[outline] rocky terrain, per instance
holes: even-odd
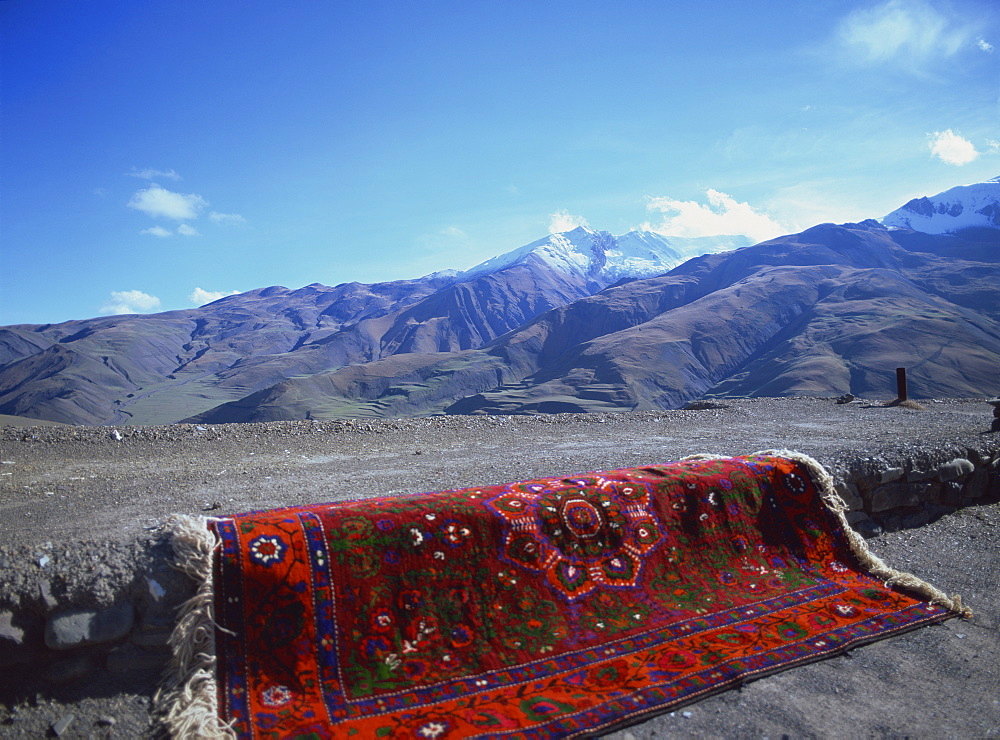
[[[151,706],[173,609],[190,586],[170,567],[162,528],[171,512],[212,515],[287,505],[433,490],[668,461],[696,453],[740,454],[768,448],[792,448],[816,457],[836,474],[856,527],[867,534],[872,549],[896,567],[912,571],[950,593],[960,593],[977,613],[973,621],[955,620],[879,642],[838,657],[768,677],[617,733],[617,740],[671,736],[988,736],[999,733],[1000,599],[1000,434],[990,431],[993,410],[983,399],[924,401],[924,411],[861,400],[839,404],[830,398],[728,400],[699,410],[521,416],[461,416],[375,421],[300,421],[253,424],[134,427],[0,426],[0,623],[0,735],[14,737],[154,737]]]

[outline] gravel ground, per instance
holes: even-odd
[[[924,412],[863,402],[839,405],[831,399],[756,399],[725,402],[725,409],[536,417],[442,417],[408,420],[151,427],[2,427],[0,435],[0,598],[8,598],[35,577],[42,557],[53,573],[53,594],[61,603],[104,604],[128,584],[137,567],[162,567],[163,547],[156,536],[170,513],[226,513],[385,494],[434,490],[669,461],[700,452],[740,454],[779,447],[810,454],[835,471],[859,463],[885,467],[889,461],[951,458],[970,447],[1000,449],[1000,434],[989,434],[992,409],[981,400],[922,401]],[[782,736],[975,737],[1000,735],[1000,504],[964,509],[925,527],[880,536],[869,543],[891,565],[920,575],[949,593],[960,593],[977,613],[972,621],[954,620],[857,649],[849,655],[793,669],[610,735],[618,740],[672,736],[778,737]],[[152,737],[149,711],[156,675],[132,675],[40,692],[30,671],[0,680],[0,736],[45,737],[59,720],[74,716],[63,737]]]

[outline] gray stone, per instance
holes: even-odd
[[[13,645],[23,645],[25,634],[23,629],[13,625],[13,613],[7,610],[0,611],[0,644],[7,643]]]
[[[931,513],[924,509],[918,509],[918,510],[906,512],[890,512],[878,518],[885,532],[893,532],[905,529],[920,527],[930,522],[932,518]]]
[[[848,506],[849,510],[854,511],[862,509],[864,505],[863,499],[861,497],[855,484],[851,482],[838,482],[835,486],[836,491]]]
[[[939,466],[937,473],[939,479],[944,482],[955,480],[974,471],[975,467],[972,462],[965,458],[956,458]]]
[[[168,658],[164,653],[147,652],[131,644],[125,644],[112,649],[107,657],[106,664],[107,670],[112,673],[126,673],[136,671],[159,671],[165,666]]]
[[[45,605],[49,609],[53,609],[58,606],[58,602],[52,594],[51,591],[51,583],[46,579],[41,579],[39,582],[39,595]]]
[[[936,500],[937,486],[931,482],[915,483],[902,483],[897,482],[878,487],[872,492],[871,511],[877,513],[903,507],[916,507],[926,502]]]
[[[163,630],[139,630],[131,635],[130,642],[143,648],[169,651],[169,641],[171,634],[171,630],[165,629]]]
[[[63,650],[87,645],[113,642],[126,636],[132,627],[134,616],[134,608],[130,602],[123,603],[100,611],[81,609],[69,610],[53,614],[46,623],[45,642],[50,649]]]
[[[942,484],[941,503],[948,506],[960,506],[962,501],[963,491],[962,484],[954,481],[950,481]]]
[[[846,513],[846,519],[849,524],[856,529],[856,525],[861,522],[870,521],[870,517],[862,511],[850,511]]]
[[[909,482],[917,482],[926,481],[935,478],[937,475],[937,470],[912,470],[906,474],[906,480]]]
[[[903,468],[899,467],[894,467],[883,471],[880,477],[880,483],[885,484],[898,480],[903,477],[905,472]]]
[[[957,509],[956,506],[932,504],[928,504],[926,510],[930,516],[930,521],[932,522],[937,520],[944,516],[954,513]]]
[[[31,662],[37,659],[41,651],[40,642],[41,620],[33,615],[23,612],[16,614],[8,610],[0,611],[0,667],[4,667]]]
[[[860,521],[856,524],[852,525],[856,532],[866,539],[870,539],[882,533],[883,529],[878,523],[870,519],[865,519],[867,520]]]
[[[52,732],[58,737],[61,737],[69,728],[75,719],[75,715],[72,713],[65,715],[51,725]]]
[[[54,684],[62,684],[77,680],[86,676],[94,670],[95,665],[91,657],[86,654],[52,662],[44,672],[45,679]]]
[[[979,467],[975,470],[965,485],[961,492],[964,497],[974,499],[985,497],[988,491],[989,478],[989,474],[986,468]]]

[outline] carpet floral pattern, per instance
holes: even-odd
[[[661,711],[752,678],[953,615],[947,610],[866,575],[814,475],[800,460],[763,455],[704,460],[418,495],[284,509],[215,520],[211,524],[221,543],[214,564],[218,714],[239,737],[365,738],[560,737],[590,733]]]

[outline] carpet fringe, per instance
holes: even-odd
[[[836,491],[833,477],[817,460],[803,453],[787,450],[766,450],[751,454],[782,457],[798,462],[808,470],[819,490],[824,504],[838,519],[853,553],[861,566],[871,575],[883,581],[887,587],[898,586],[927,600],[930,604],[939,605],[964,618],[972,618],[973,610],[963,605],[960,595],[949,596],[932,585],[912,574],[893,569],[871,551],[864,538],[854,531],[846,519],[847,505]],[[716,459],[724,456],[699,454],[684,458],[691,461]]]
[[[218,545],[217,536],[207,527],[207,518],[175,514],[167,523],[174,554],[173,566],[187,575],[197,584],[197,593],[178,608],[179,617],[169,642],[173,654],[165,673],[162,686],[154,699],[158,716],[172,738],[236,738],[235,731],[218,717],[213,580],[213,553]]]

